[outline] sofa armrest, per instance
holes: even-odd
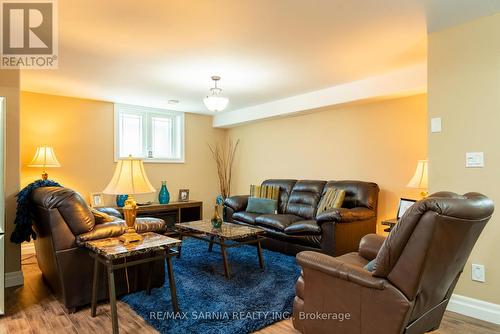
[[[351,209],[343,208],[327,210],[317,215],[317,220],[319,224],[326,222],[336,221],[342,223],[371,219],[377,217],[374,211],[370,209],[363,207],[356,207]]]
[[[76,241],[77,245],[82,246],[85,242],[95,240],[107,238],[120,236],[125,232],[127,225],[126,227],[125,221],[121,220],[116,220],[116,221],[99,224],[95,225],[94,229],[88,232],[81,234],[76,237]]]
[[[248,199],[249,195],[240,195],[236,196],[232,196],[225,199],[224,204],[232,209],[233,209],[234,212],[243,211],[246,209],[248,203]]]
[[[338,209],[329,209],[331,210],[327,210],[320,213],[316,216],[316,219],[319,225],[320,225],[326,222],[333,222],[340,221],[341,219],[340,213]]]
[[[351,264],[342,262],[333,257],[321,253],[310,251],[305,251],[297,254],[297,262],[305,269],[309,269],[316,270],[336,278],[351,282],[368,288],[383,290],[388,282],[382,278],[373,277],[371,273],[361,267],[355,266]]]
[[[368,234],[361,239],[358,252],[360,256],[361,256],[367,260],[371,261],[371,260],[375,259],[380,249],[386,238],[382,236],[375,234]]]

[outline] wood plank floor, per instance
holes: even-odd
[[[81,334],[94,333],[111,333],[110,310],[108,304],[103,304],[98,307],[98,315],[94,318],[90,317],[90,309],[86,308],[72,314],[67,314],[63,307],[51,293],[42,280],[40,272],[34,258],[23,258],[23,271],[25,278],[25,285],[21,287],[8,288],[6,292],[6,316],[0,317],[0,334],[19,334],[48,333],[52,334],[63,333],[77,333]],[[470,318],[451,312],[446,313],[440,329],[433,334],[454,334],[458,333],[477,334],[487,334],[500,333],[500,327],[489,323]],[[118,309],[120,333],[138,333],[145,334],[158,332],[150,326],[125,303],[118,302]],[[282,321],[258,331],[259,334],[294,334],[299,333],[294,330],[290,320]]]

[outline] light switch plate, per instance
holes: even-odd
[[[480,264],[472,264],[471,273],[471,278],[473,281],[484,282],[485,282],[485,266]]]
[[[466,167],[469,168],[480,168],[484,167],[484,153],[482,152],[467,152],[466,155]]]
[[[431,132],[434,133],[438,133],[442,131],[441,118],[439,117],[437,118],[431,118]]]

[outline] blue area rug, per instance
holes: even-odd
[[[291,316],[293,299],[295,295],[295,283],[300,274],[300,268],[296,262],[295,257],[264,250],[265,270],[259,267],[256,247],[246,246],[227,249],[232,277],[228,281],[224,276],[220,248],[215,244],[212,253],[208,252],[208,243],[190,238],[183,240],[182,257],[173,259],[174,273],[181,312],[177,314],[173,312],[167,276],[165,285],[161,288],[153,289],[151,295],[139,292],[124,296],[121,300],[126,303],[161,333],[249,333]]]

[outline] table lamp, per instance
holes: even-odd
[[[48,167],[61,167],[61,166],[56,157],[53,148],[49,146],[39,146],[36,150],[35,154],[32,160],[28,165],[28,167],[37,167],[43,169],[42,174],[42,180],[48,180],[48,174],[45,169]]]
[[[120,159],[117,164],[113,177],[107,186],[103,191],[104,194],[120,195],[121,194],[128,194],[128,198],[125,202],[123,209],[125,219],[127,226],[127,232],[121,236],[120,240],[126,244],[142,240],[142,237],[135,231],[134,226],[137,213],[137,204],[131,195],[140,194],[151,193],[156,191],[149,181],[144,168],[143,161],[139,159],[135,159],[130,156],[126,159]]]
[[[423,189],[420,194],[421,194],[422,198],[426,198],[428,194],[427,190],[428,186],[428,160],[418,160],[415,172],[412,178],[409,182],[407,186],[411,188]]]

